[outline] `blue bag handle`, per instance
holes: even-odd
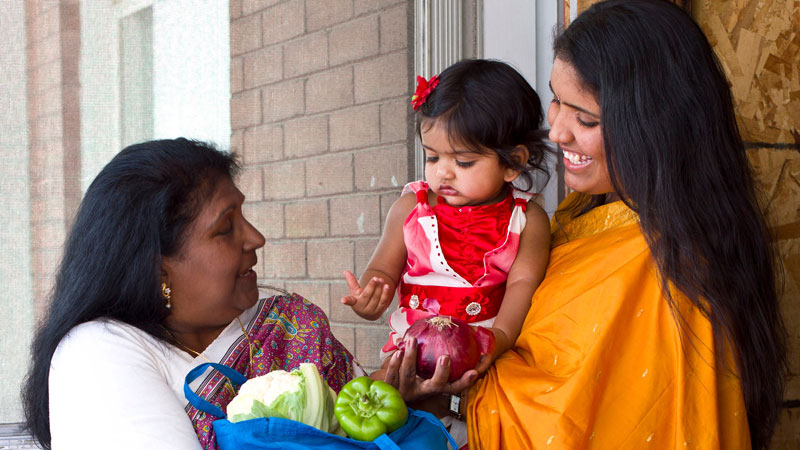
[[[208,362],[199,365],[190,371],[185,377],[184,392],[185,397],[193,407],[208,414],[221,418],[227,418],[226,414],[218,407],[212,404],[195,393],[190,387],[189,384],[202,375],[208,367],[212,367],[228,378],[231,382],[239,386],[243,384],[247,381],[246,377],[234,369],[222,364]]]

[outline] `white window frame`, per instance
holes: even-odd
[[[462,0],[415,0],[414,29],[414,64],[413,85],[416,86],[416,76],[420,75],[428,79],[464,57],[464,43],[465,39],[464,10]],[[414,168],[413,179],[424,179],[424,159],[421,144],[415,134],[414,141]],[[478,55],[466,55],[474,57],[481,57]],[[476,3],[483,3],[482,0],[477,0]]]

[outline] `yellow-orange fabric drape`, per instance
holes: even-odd
[[[749,431],[741,387],[729,349],[724,365],[716,362],[711,323],[684,295],[673,293],[679,315],[674,314],[663,295],[654,261],[638,225],[638,216],[620,201],[600,206],[577,218],[558,212],[552,224],[553,246],[545,278],[537,290],[515,347],[498,358],[485,377],[473,386],[467,396],[467,419],[470,449],[622,449],[645,448],[672,449],[750,449]],[[576,192],[563,202],[562,211],[581,199]]]

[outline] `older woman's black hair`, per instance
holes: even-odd
[[[419,110],[420,118],[417,123],[417,133],[420,138],[423,127],[427,130],[435,124],[444,126],[452,143],[464,145],[481,155],[494,150],[503,165],[520,171],[521,189],[528,190],[534,186],[532,171],[539,171],[546,179],[549,175],[545,165],[545,155],[550,151],[545,142],[546,131],[542,129],[543,115],[539,96],[526,80],[508,64],[495,60],[468,59],[457,62],[439,74],[440,83],[431,93]],[[521,145],[528,149],[529,156],[526,162],[514,158],[514,149]]]
[[[160,140],[133,145],[124,149],[107,164],[91,184],[83,198],[67,241],[56,279],[49,310],[34,338],[31,352],[33,360],[23,391],[23,401],[28,429],[36,440],[46,449],[50,448],[48,377],[51,359],[61,339],[75,326],[101,317],[115,319],[134,326],[165,342],[170,340],[163,326],[168,310],[160,293],[161,257],[180,254],[187,229],[213,192],[216,181],[221,177],[234,177],[239,167],[232,155],[219,151],[209,144],[180,138],[175,140]]]
[[[594,94],[600,106],[607,163],[611,180],[618,194],[639,214],[641,227],[661,273],[663,288],[670,302],[669,282],[686,295],[712,321],[719,367],[723,370],[726,351],[737,359],[735,370],[741,378],[753,448],[768,446],[780,410],[787,367],[785,330],[779,310],[779,265],[765,220],[761,214],[746,152],[737,127],[729,85],[717,59],[701,29],[682,9],[668,2],[656,0],[614,0],[592,5],[554,40],[555,57],[572,65],[588,90]],[[691,338],[691,330],[684,330],[684,336]],[[672,304],[678,321],[682,320]]]

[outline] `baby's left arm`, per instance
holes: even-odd
[[[520,236],[520,241],[518,253],[509,271],[503,301],[493,326],[491,330],[496,338],[496,349],[491,359],[492,361],[514,345],[530,307],[533,294],[543,278],[549,258],[550,244],[550,228],[547,213],[532,199],[527,205],[526,216],[527,222]],[[486,361],[479,369],[487,369],[490,361]]]

